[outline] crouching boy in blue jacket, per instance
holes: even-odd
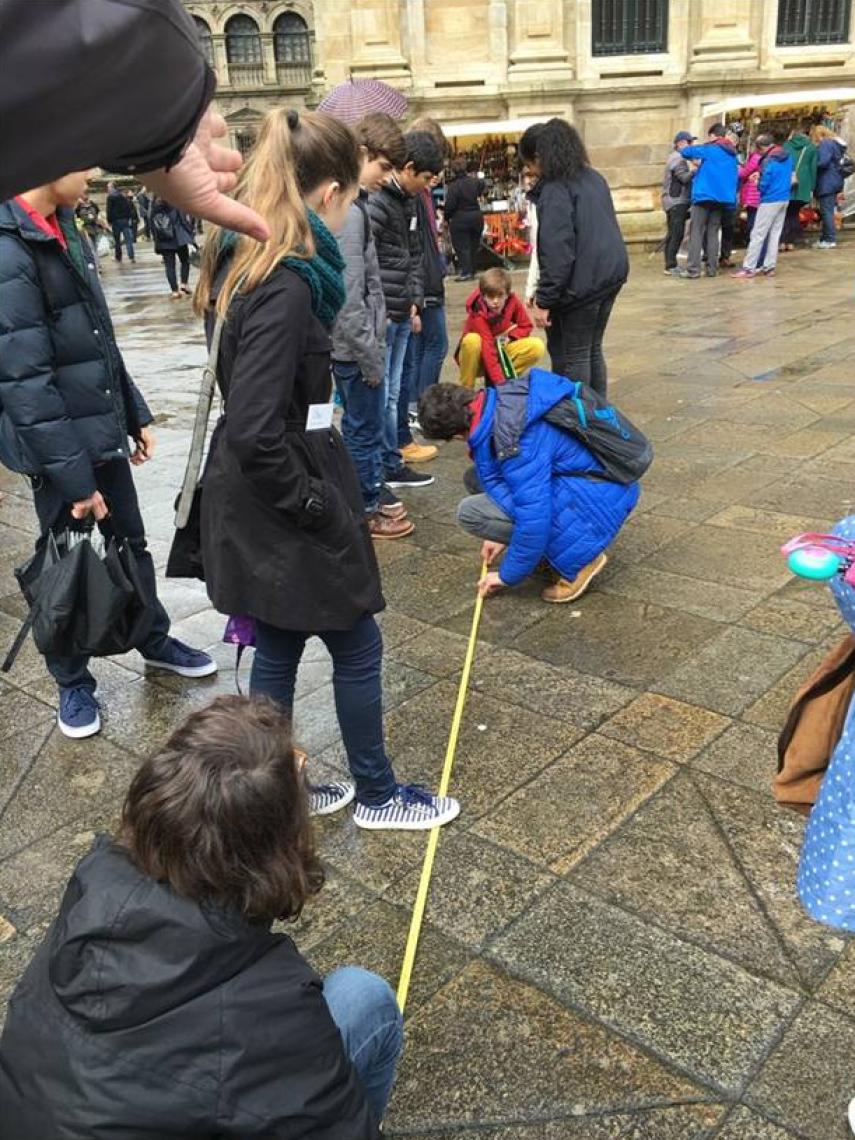
[[[539,368],[525,376],[476,394],[457,385],[439,384],[425,391],[419,406],[419,419],[425,436],[434,439],[467,438],[482,492],[463,499],[458,508],[458,521],[468,532],[484,540],[482,553],[489,565],[506,550],[500,569],[486,575],[479,588],[483,597],[502,587],[520,585],[545,559],[555,572],[555,580],[540,595],[545,602],[564,603],[580,597],[607,563],[606,551],[639,499],[639,484],[624,485],[602,479],[603,467],[593,453],[572,435],[544,418],[554,406],[575,393],[572,381]]]

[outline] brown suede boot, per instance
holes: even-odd
[[[605,553],[602,553],[579,571],[575,578],[569,581],[559,577],[555,583],[545,588],[541,594],[541,599],[547,603],[560,604],[576,600],[586,592],[594,578],[605,568],[608,560]]]

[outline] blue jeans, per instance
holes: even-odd
[[[818,202],[821,219],[821,230],[820,241],[836,243],[837,239],[834,218],[837,197],[837,193],[825,194],[818,197]]]
[[[396,1066],[403,1048],[403,1020],[395,995],[387,982],[377,975],[358,967],[343,967],[325,977],[323,993],[332,1018],[341,1033],[346,1053],[356,1070],[364,1090],[367,1101],[379,1124],[384,1117],[394,1079]]]
[[[137,647],[147,657],[158,658],[171,629],[169,616],[158,599],[154,564],[146,544],[144,525],[129,462],[125,458],[96,465],[94,469],[97,487],[104,497],[110,513],[98,526],[103,536],[126,538],[134,554],[143,587],[154,602],[154,623],[145,644]],[[87,686],[94,691],[97,682],[88,670],[88,657],[59,658],[46,654],[44,662],[59,687]],[[65,504],[53,485],[41,477],[33,479],[34,503],[42,534],[57,523]]]
[[[405,357],[398,408],[398,443],[400,448],[413,442],[413,438],[409,428],[408,410],[414,409],[425,390],[439,381],[443,363],[448,351],[449,345],[444,305],[426,305],[421,315],[422,323],[422,332],[410,338]]]
[[[128,256],[131,261],[135,260],[133,232],[130,222],[112,222],[112,231],[114,240],[115,252],[115,258],[118,262],[122,260],[122,250],[121,245],[123,239],[127,249]]]
[[[387,802],[395,792],[396,782],[391,763],[385,751],[381,679],[382,659],[382,637],[373,616],[366,614],[350,629],[343,631],[316,631],[330,653],[333,661],[333,687],[338,721],[356,791],[357,801],[374,806]],[[278,703],[289,715],[293,708],[297,671],[307,639],[313,634],[307,632],[283,630],[256,620],[256,647],[250,681],[250,695],[266,695]]]
[[[357,470],[365,512],[369,516],[378,510],[383,468],[384,388],[382,383],[372,387],[366,384],[357,364],[334,361],[333,368],[336,384],[343,406],[342,434],[344,442]]]
[[[385,396],[385,415],[383,449],[383,467],[386,475],[391,476],[400,470],[403,464],[398,443],[398,409],[401,390],[401,382],[406,352],[412,333],[412,328],[409,319],[399,323],[388,321],[387,326],[386,371],[384,382]]]

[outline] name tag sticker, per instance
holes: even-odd
[[[416,231],[417,227],[417,220],[416,216],[413,216],[410,221],[410,231],[412,232]]]
[[[312,404],[309,406],[306,423],[305,431],[329,430],[332,426],[334,410],[335,405],[332,403],[327,404]]]

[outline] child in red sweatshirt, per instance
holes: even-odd
[[[500,361],[497,338],[507,338],[506,351],[518,376],[538,363],[544,352],[544,343],[533,335],[532,321],[522,301],[513,293],[511,274],[503,268],[492,268],[481,274],[478,289],[471,294],[466,303],[467,317],[455,357],[460,369],[460,383],[469,388],[475,388],[477,377],[484,375],[487,385],[501,385],[506,378]]]

